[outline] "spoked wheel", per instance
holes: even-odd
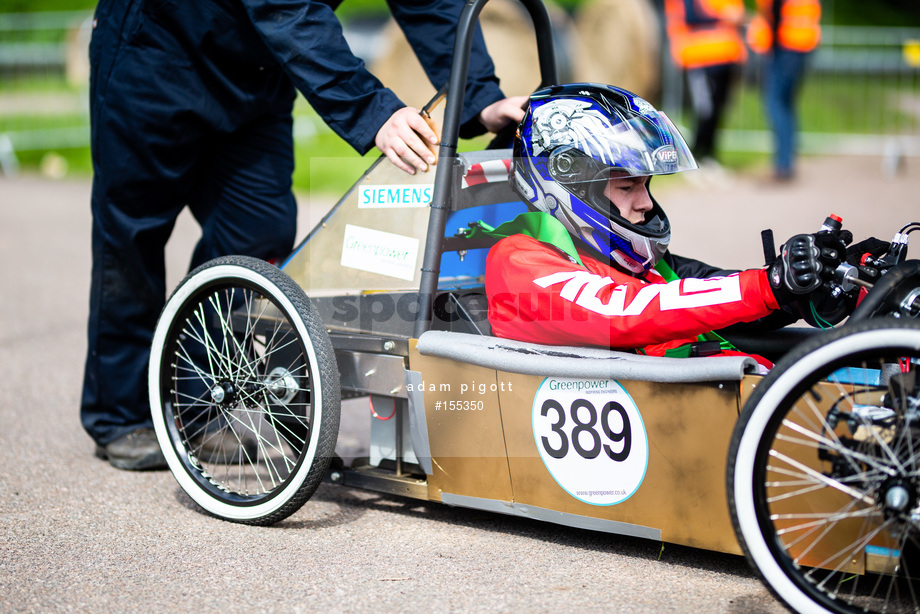
[[[730,445],[727,479],[732,519],[741,545],[770,590],[791,609],[800,612],[920,612],[920,375],[920,324],[875,319],[835,331],[802,345],[781,361],[747,401]]]
[[[270,525],[294,513],[313,493],[324,476],[333,453],[339,426],[340,398],[338,371],[326,329],[301,288],[279,269],[258,259],[234,256],[212,260],[189,274],[166,304],[153,338],[149,374],[150,399],[157,437],[170,468],[185,492],[204,509],[224,519],[251,524]]]

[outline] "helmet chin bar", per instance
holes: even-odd
[[[608,226],[610,237],[609,245],[600,243],[594,236],[598,229],[580,224],[578,218],[571,219],[565,207],[560,211],[566,218],[566,226],[577,231],[572,233],[605,259],[626,272],[642,275],[655,266],[665,253],[669,244],[669,232],[665,237],[654,239],[644,235],[641,231],[630,229],[638,225],[631,223],[622,215],[614,202],[603,195],[603,202],[595,198],[591,209],[598,210],[600,202],[609,203]],[[655,207],[645,213],[646,217],[652,215],[651,219],[644,220],[640,225],[647,225],[657,219],[656,230],[666,226],[666,215],[652,195],[648,193]],[[624,250],[617,246],[616,238],[625,243],[630,247]]]
[[[633,258],[615,245],[607,246],[599,245],[594,236],[596,230],[590,227],[579,226],[575,238],[599,255],[605,261],[626,272],[638,275],[642,275],[657,263],[658,258],[649,255],[644,262],[640,262]],[[636,246],[635,242],[616,234],[619,238],[629,243],[637,255],[642,255],[639,250],[635,250]],[[644,246],[647,253],[651,251],[651,246],[640,238],[640,242],[644,242]]]
[[[656,241],[624,228],[617,228],[611,223],[611,233],[630,246],[630,253],[625,250],[617,249],[616,245],[611,245],[610,258],[622,268],[633,273],[642,274],[654,267],[663,256],[667,248],[668,242]],[[633,256],[639,256],[640,260]]]
[[[617,250],[611,253],[611,258],[621,267],[631,272],[638,274],[642,274],[648,271],[651,266],[646,266],[633,260],[621,252]]]

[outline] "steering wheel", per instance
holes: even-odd
[[[916,318],[920,315],[920,260],[907,260],[891,268],[874,285],[860,304],[854,310],[847,321],[846,325],[852,324],[872,318],[894,314]],[[912,298],[909,307],[911,313],[905,313],[902,304],[907,298]]]

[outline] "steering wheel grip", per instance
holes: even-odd
[[[875,317],[897,311],[901,302],[913,288],[920,286],[920,260],[907,260],[895,266],[882,276],[874,285],[863,300],[854,310],[847,321],[846,325],[852,324]]]

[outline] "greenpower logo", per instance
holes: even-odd
[[[577,391],[590,390],[606,389],[610,386],[611,382],[607,380],[565,380],[549,379],[547,385],[550,390],[573,390]]]
[[[354,225],[346,224],[342,246],[341,265],[369,272],[410,281],[414,279],[417,269],[419,246],[418,239]]]

